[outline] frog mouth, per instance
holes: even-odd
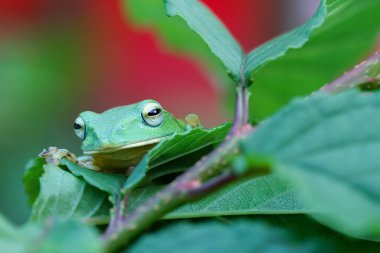
[[[92,150],[84,151],[82,152],[86,155],[90,155],[102,153],[114,153],[114,152],[126,149],[134,148],[158,143],[163,140],[167,138],[167,136],[162,136],[164,137],[161,137],[145,141],[139,142],[131,143],[116,147],[108,148],[100,150]]]

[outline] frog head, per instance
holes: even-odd
[[[82,150],[86,155],[113,154],[119,151],[129,149],[140,148],[144,146],[151,146],[166,138],[175,132],[183,132],[184,128],[183,123],[164,110],[159,103],[153,100],[143,100],[141,102],[125,106],[116,107],[99,114],[90,111],[82,112],[75,121],[74,125],[74,129],[78,137],[82,139]]]

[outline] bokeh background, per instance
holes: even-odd
[[[200,115],[203,124],[210,127],[229,120],[230,116],[228,109],[223,101],[224,90],[215,77],[198,61],[185,55],[175,53],[157,38],[154,30],[136,26],[121,0],[54,0],[0,0],[0,195],[0,212],[17,223],[26,222],[30,211],[23,189],[21,178],[26,162],[48,146],[56,146],[69,149],[75,153],[80,154],[80,142],[74,134],[72,128],[73,121],[79,112],[89,110],[100,112],[111,107],[136,102],[140,100],[150,98],[158,100],[166,109],[178,117],[183,117],[188,113],[196,113]],[[204,0],[206,4],[222,19],[244,48],[248,50],[281,33],[297,26],[311,16],[318,4],[318,0],[242,0],[238,2],[229,0]]]

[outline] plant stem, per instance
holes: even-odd
[[[227,165],[227,158],[232,154],[238,154],[238,141],[252,130],[251,126],[247,125],[248,115],[248,101],[249,95],[244,82],[243,78],[241,83],[237,87],[234,122],[230,132],[220,146],[202,159],[162,190],[123,219],[119,217],[115,216],[116,222],[111,221],[110,225],[103,237],[104,244],[106,252],[113,252],[122,246],[127,244],[132,240],[150,225],[175,208],[189,201],[196,199],[229,183],[238,178],[232,171],[220,174]]]
[[[187,195],[189,198],[193,198],[195,199],[202,195],[209,193],[227,184],[231,182],[237,178],[236,174],[230,171],[220,174],[220,175],[213,178],[202,184],[198,187],[188,192]]]
[[[331,93],[335,93],[351,88],[355,86],[359,86],[366,83],[372,83],[380,87],[380,52],[377,52],[366,60],[361,63],[357,65],[351,70],[346,73],[331,83],[324,86],[319,90]]]

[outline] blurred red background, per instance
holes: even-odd
[[[198,113],[206,126],[213,126],[227,120],[229,115],[220,106],[221,96],[223,92],[212,77],[194,61],[182,55],[177,55],[158,42],[154,33],[149,30],[140,30],[134,27],[130,19],[124,12],[120,1],[83,0],[58,1],[40,0],[28,1],[0,0],[0,101],[0,113],[3,132],[0,136],[0,164],[1,174],[0,189],[4,197],[0,201],[0,211],[19,223],[26,219],[28,212],[20,178],[22,174],[23,165],[43,148],[54,145],[79,152],[79,140],[76,140],[71,128],[72,121],[79,112],[86,110],[102,111],[110,107],[126,104],[149,98],[156,99],[169,111],[179,117],[183,117],[188,113]],[[277,1],[241,0],[238,4],[234,1],[224,0],[205,0],[206,4],[220,17],[247,51],[274,36],[299,24],[311,15],[317,4],[317,0],[309,1],[297,0]]]
[[[128,18],[124,14],[119,1],[102,1],[98,0],[88,1],[22,1],[2,0],[0,10],[0,22],[2,29],[0,36],[5,36],[16,31],[28,33],[38,30],[43,33],[50,33],[49,29],[68,29],[73,29],[78,41],[82,42],[82,48],[77,56],[81,61],[87,60],[86,72],[88,84],[85,96],[94,110],[103,110],[113,105],[126,104],[150,97],[162,101],[173,113],[182,115],[187,112],[199,111],[206,116],[204,120],[208,125],[220,122],[221,118],[225,119],[218,108],[220,93],[205,72],[186,58],[167,53],[156,42],[154,35],[148,31],[138,31],[128,24]],[[281,26],[281,21],[286,14],[281,7],[286,6],[275,1],[259,1],[245,0],[241,2],[208,0],[205,3],[222,19],[246,50],[250,49],[271,38],[285,28]],[[197,103],[191,103],[197,97]]]

